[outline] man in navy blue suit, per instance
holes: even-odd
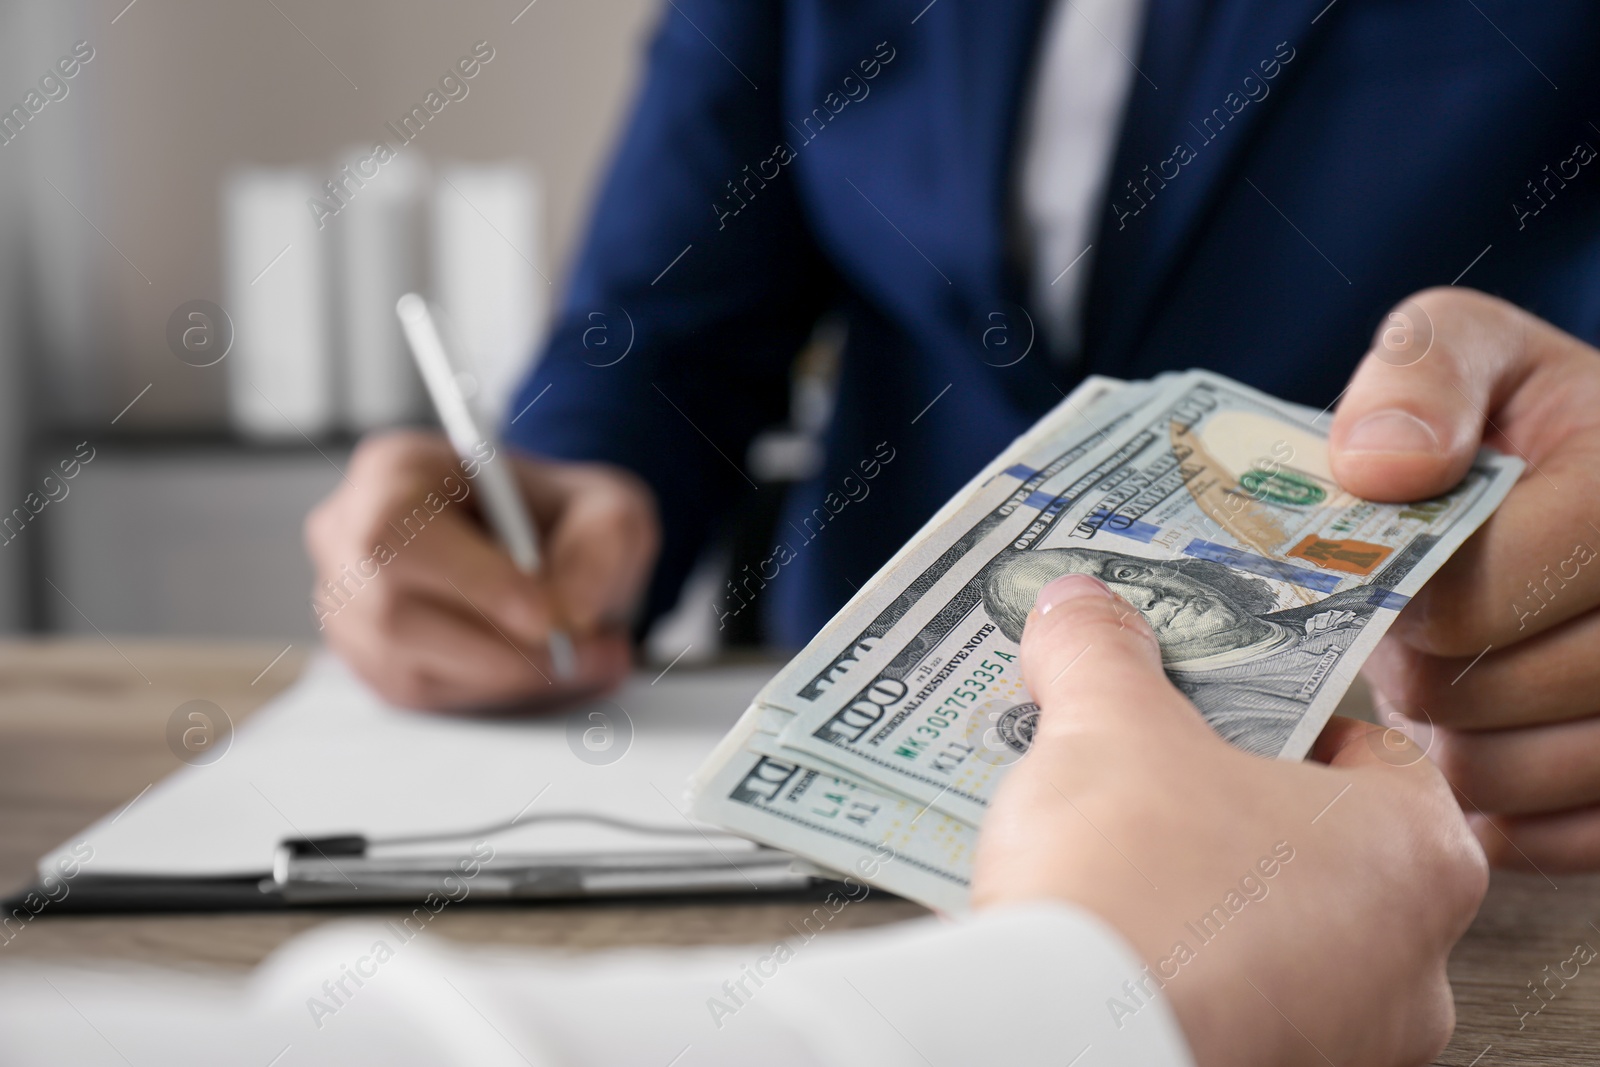
[[[1499,513],[1405,612],[1367,668],[1384,710],[1436,726],[1433,747],[1494,860],[1548,869],[1600,865],[1600,536],[1596,462],[1600,453],[1600,71],[1600,7],[1583,1],[1305,0],[676,0],[663,11],[637,105],[600,195],[549,344],[512,409],[506,436],[547,543],[547,573],[526,577],[456,508],[386,568],[381,593],[364,594],[325,620],[331,645],[393,700],[436,708],[566,696],[615,684],[631,662],[627,622],[671,608],[687,572],[744,499],[782,491],[757,482],[745,460],[755,434],[786,419],[793,359],[824,319],[846,331],[822,468],[776,508],[788,549],[741,601],[779,645],[801,645],[957,487],[1089,372],[1132,378],[1201,365],[1303,404],[1334,405],[1333,469],[1347,489],[1374,499],[1425,499],[1454,483],[1480,442],[1527,457],[1530,471]],[[359,449],[351,481],[311,516],[307,535],[325,581],[371,548],[455,463],[441,439],[414,434],[374,438]],[[543,641],[554,620],[577,633],[581,673],[575,688],[552,684]]]

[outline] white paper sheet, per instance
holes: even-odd
[[[184,767],[40,860],[41,874],[55,869],[55,860],[86,841],[94,855],[81,869],[87,874],[200,877],[266,874],[278,843],[287,837],[362,833],[371,838],[471,831],[474,827],[518,821],[517,829],[488,837],[497,850],[533,855],[718,848],[731,855],[755,846],[714,830],[691,834],[682,792],[687,778],[772,674],[769,668],[697,670],[681,666],[653,682],[654,675],[640,675],[611,697],[555,717],[489,720],[443,717],[386,706],[329,655],[315,658],[299,682],[241,726],[224,755],[211,764]],[[681,831],[676,837],[647,837],[580,822],[542,821],[557,812],[594,814]]]

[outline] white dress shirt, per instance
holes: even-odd
[[[1109,172],[1133,79],[1140,76],[1135,66],[1145,15],[1145,0],[1057,0],[1045,22],[1045,35],[1037,58],[1038,72],[1026,114],[1017,186],[1022,243],[1029,261],[1031,313],[1054,358],[1066,362],[1074,360],[1080,348],[1083,298],[1094,255],[1092,245],[1111,176]]]

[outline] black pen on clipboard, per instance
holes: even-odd
[[[477,461],[476,448],[487,442],[499,456],[499,443],[481,428],[461,385],[463,371],[446,346],[426,301],[419,294],[409,293],[400,298],[395,308],[416,364],[441,423],[456,452],[464,462]],[[509,463],[482,463],[477,481],[482,494],[482,509],[487,520],[519,570],[531,574],[540,569],[541,557],[536,526],[529,515]],[[576,657],[570,636],[563,630],[551,627],[547,641],[555,674],[567,681],[576,676]]]

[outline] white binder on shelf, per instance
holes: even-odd
[[[552,296],[547,270],[541,263],[540,190],[532,172],[514,165],[455,165],[440,167],[434,190],[432,245],[433,249],[434,295],[452,329],[453,339],[474,366],[478,392],[474,404],[496,423],[507,417],[510,400],[547,328]]]
[[[230,413],[235,428],[246,437],[267,440],[295,440],[322,435],[334,427],[336,414],[329,344],[326,258],[328,242],[307,204],[321,194],[308,170],[253,168],[231,174],[224,191],[224,261],[228,312],[234,323],[234,344],[228,359]]]
[[[336,223],[339,253],[340,391],[344,427],[358,433],[419,421],[427,411],[420,382],[393,311],[399,296],[425,287],[427,274],[427,228],[425,216],[429,200],[429,168],[424,158],[412,151],[401,153],[377,170],[341,212]],[[363,154],[356,152],[349,159],[359,161]]]

